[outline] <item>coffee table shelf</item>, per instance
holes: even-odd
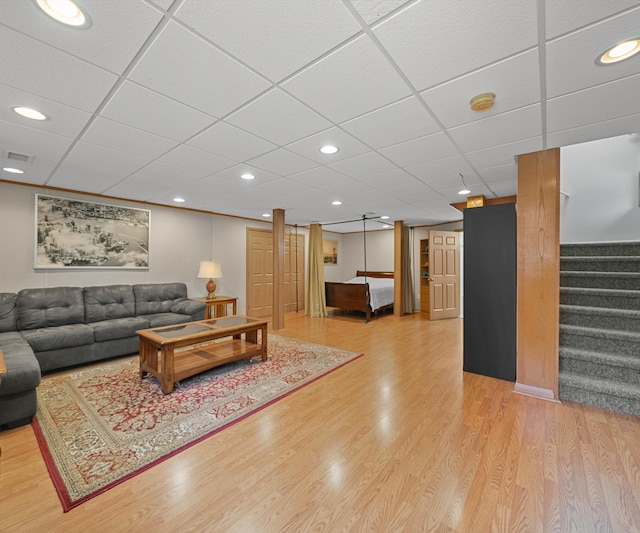
[[[202,372],[232,361],[259,356],[266,361],[268,357],[267,350],[267,321],[243,316],[232,316],[223,318],[143,330],[137,331],[140,338],[140,376],[153,375],[158,379],[163,393],[168,394],[174,390],[175,383]],[[262,333],[258,339],[258,332]]]

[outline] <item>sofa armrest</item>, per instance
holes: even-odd
[[[203,302],[193,300],[185,299],[181,299],[172,304],[171,308],[171,312],[192,315],[204,310],[206,308],[206,304]]]

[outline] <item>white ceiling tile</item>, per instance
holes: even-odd
[[[317,163],[311,161],[283,148],[279,148],[250,160],[249,163],[257,167],[279,175],[284,176],[304,171],[318,166]]]
[[[458,176],[459,173],[466,174],[470,173],[471,169],[464,159],[460,156],[440,159],[419,164],[419,165],[407,167],[407,171],[422,181],[430,184],[436,179],[444,176],[451,175]]]
[[[76,163],[84,165],[86,169],[90,169],[92,165],[99,168],[104,168],[113,170],[117,172],[117,178],[120,179],[134,172],[145,165],[148,160],[144,158],[131,154],[84,142],[79,142],[74,146],[66,160]],[[91,179],[91,171],[89,170],[86,175],[86,179]]]
[[[393,170],[369,175],[358,178],[358,180],[366,184],[371,187],[377,188],[378,187],[387,187],[391,185],[396,185],[415,182],[416,178],[405,171],[400,169],[395,169]]]
[[[513,57],[420,93],[429,107],[446,127],[452,127],[482,119],[532,104],[540,102],[540,84],[538,55],[537,51],[533,50]],[[471,110],[470,102],[473,97],[484,92],[497,94],[493,108],[479,112]]]
[[[160,136],[178,141],[184,141],[213,123],[215,119],[167,97],[158,94],[144,87],[127,81],[123,83],[102,111],[101,116]]]
[[[547,94],[549,98],[555,97],[638,73],[638,56],[620,63],[599,67],[595,62],[596,58],[609,47],[626,38],[637,36],[640,25],[640,7],[634,10],[606,21],[547,43],[546,48]]]
[[[374,32],[395,61],[407,76],[416,89],[420,91],[524,50],[537,44],[537,28],[531,21],[536,21],[536,2],[520,0],[505,3],[479,2],[452,2],[448,0],[433,0],[428,2],[419,2],[391,17],[375,28]]]
[[[424,162],[456,155],[458,152],[455,146],[444,133],[438,132],[406,142],[391,146],[380,150],[380,152],[401,167],[406,167],[415,165]]]
[[[2,77],[3,83],[20,90],[90,112],[95,110],[118,79],[116,75],[110,73],[10,29],[5,26],[0,26],[0,72],[11,73]],[[68,76],[71,71],[74,76]]]
[[[370,151],[368,147],[354,137],[343,131],[339,128],[333,127],[288,145],[286,148],[320,164],[327,164],[345,159]],[[323,154],[319,149],[326,145],[332,145],[338,147],[339,151],[334,154]]]
[[[467,158],[475,168],[480,169],[507,164],[515,160],[514,156],[538,151],[543,149],[542,136],[529,139],[495,146],[493,147],[467,153]]]
[[[239,162],[245,161],[274,149],[278,146],[224,122],[218,122],[206,130],[189,141],[188,144],[195,146],[201,149],[205,150],[225,156]]]
[[[119,151],[151,158],[155,158],[176,146],[176,142],[156,135],[139,130],[123,124],[99,117],[94,120],[82,137],[83,141],[104,146]]]
[[[364,35],[330,54],[284,83],[282,87],[298,98],[308,103],[319,112],[334,122],[341,122],[405,97],[411,93],[409,89],[368,36]]]
[[[15,105],[30,107],[41,111],[47,116],[49,120],[37,121],[26,119],[13,112],[11,105],[0,105],[0,120],[21,125],[45,132],[68,137],[75,137],[80,133],[91,117],[90,113],[31,94],[16,90],[8,86],[0,84],[0,102],[11,102]]]
[[[635,114],[615,119],[561,131],[549,133],[547,137],[548,141],[548,148],[555,147],[559,147],[607,138],[624,134],[640,132],[640,114]]]
[[[268,141],[281,146],[290,143],[327,128],[331,125],[328,121],[279,89],[275,88],[227,118],[228,122],[259,136]]]
[[[449,130],[456,143],[465,151],[475,151],[494,146],[541,135],[541,114],[540,105],[536,104],[528,107],[494,116],[478,121],[460,126]]]
[[[370,25],[381,18],[385,16],[395,9],[408,2],[408,0],[349,0],[352,5],[360,14],[366,23]]]
[[[259,168],[247,163],[242,163],[221,171],[205,179],[227,180],[236,184],[241,189],[249,187],[254,187],[265,182],[281,178],[280,176]],[[255,176],[255,180],[246,180],[241,178],[240,176],[245,173],[249,173]]]
[[[318,2],[314,0],[280,0],[276,2],[256,2],[252,0],[236,0],[232,2],[211,2],[207,0],[187,0],[176,13],[177,17],[206,37],[273,81],[279,81],[345,41],[361,29],[354,19],[340,2]]]
[[[13,27],[28,34],[35,35],[41,41],[82,59],[116,73],[122,73],[159,22],[162,17],[160,13],[141,2],[133,2],[129,0],[111,0],[107,2],[90,2],[83,6],[91,19],[91,26],[85,30],[70,29],[52,19],[39,9],[35,2],[23,1],[10,1],[2,3],[2,18],[4,23],[9,23]]]
[[[203,40],[171,21],[156,39],[130,74],[132,80],[213,116],[221,117],[268,88],[269,84],[264,80]]]
[[[18,124],[6,122],[0,122],[0,150],[6,150],[33,157],[33,162],[39,161],[41,165],[46,160],[46,164],[54,165],[58,162],[73,143],[73,138],[61,136]],[[14,165],[19,167],[18,162]]]
[[[213,174],[236,165],[236,162],[210,152],[204,151],[188,145],[180,145],[158,159],[158,162],[171,165],[194,172],[199,177],[203,177],[207,175]]]
[[[375,152],[369,152],[357,156],[330,164],[329,167],[353,178],[359,178],[378,173],[396,169],[397,167],[391,162]]]
[[[629,114],[640,113],[640,100],[638,96],[640,88],[640,74],[556,98],[550,99],[547,104],[547,128],[550,133],[622,117]]]
[[[347,179],[344,175],[326,167],[318,167],[289,176],[290,180],[303,184],[308,187],[319,188],[339,183]]]
[[[613,2],[604,2],[600,0],[564,0],[560,1],[552,0],[545,0],[545,23],[547,40],[594,23],[602,19],[607,18],[630,8],[638,6],[637,0],[617,0]]]
[[[377,149],[406,141],[438,131],[440,127],[420,102],[414,96],[382,108],[340,125],[356,137],[365,141],[370,147]]]

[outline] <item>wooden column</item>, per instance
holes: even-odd
[[[404,308],[403,295],[404,294],[403,287],[402,264],[402,250],[403,246],[402,239],[402,235],[403,221],[395,221],[394,228],[394,315],[398,317],[402,316]]]
[[[285,218],[285,214],[284,209],[274,209],[273,212],[273,301],[273,319],[272,326],[275,331],[284,328],[284,268],[285,246],[284,236]]]
[[[559,235],[560,153],[559,148],[542,151],[518,156],[517,237],[517,372],[515,392],[549,400],[558,400],[559,335]]]

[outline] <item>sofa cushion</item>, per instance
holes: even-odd
[[[135,302],[133,290],[130,285],[111,285],[107,286],[100,286],[84,287],[85,318],[87,323],[127,317],[133,317],[135,314]]]
[[[16,331],[17,327],[16,318],[16,303],[17,295],[14,293],[0,293],[0,332]]]
[[[20,331],[74,324],[80,324],[84,322],[84,308],[83,289],[79,287],[49,287],[51,288],[23,289],[17,293],[17,323]]]
[[[39,364],[33,353],[31,348],[18,332],[6,332],[0,334],[0,350],[2,350],[7,373],[2,376],[0,383],[0,396],[7,396],[34,389],[39,385],[41,378],[41,373]]]
[[[24,330],[20,332],[23,337],[29,344],[34,352],[40,352],[73,347],[87,345],[91,345],[94,341],[94,332],[91,326],[84,324],[72,324],[68,325],[62,325],[54,327]]]
[[[175,300],[184,299],[187,297],[187,289],[185,283],[164,283],[160,284],[139,284],[133,286],[136,309],[136,315],[145,315],[157,313],[165,313],[170,312]]]
[[[99,342],[136,336],[136,330],[145,329],[149,327],[148,321],[142,317],[128,317],[113,319],[92,323],[91,326],[93,328],[95,341]]]
[[[207,305],[203,302],[194,300],[182,299],[175,302],[171,307],[171,312],[176,313],[180,313],[189,315],[193,315],[205,309]]]
[[[148,322],[148,328],[152,328],[159,327],[167,325],[179,324],[184,323],[190,321],[190,317],[187,315],[168,312],[169,313],[158,313],[147,315],[141,315],[140,318],[145,318]]]

